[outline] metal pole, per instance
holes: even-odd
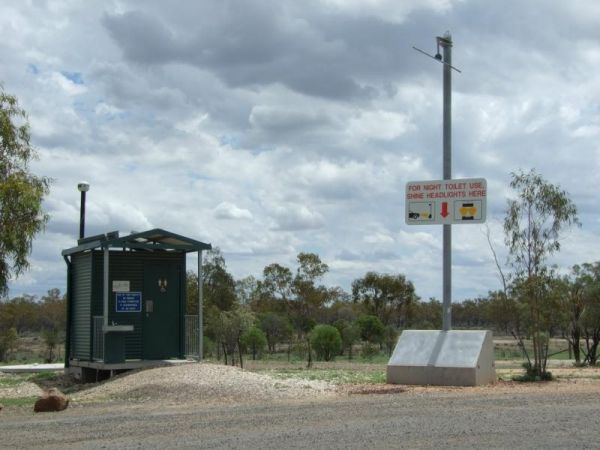
[[[198,361],[203,361],[203,284],[202,261],[202,250],[199,250],[198,253],[198,330],[199,336],[198,340],[199,344],[198,355]]]
[[[452,62],[451,57],[452,41],[450,33],[446,32],[442,38],[438,38],[439,43],[443,49],[443,150],[443,180],[449,180],[452,178],[451,167],[451,67]],[[447,331],[451,330],[451,313],[452,283],[451,266],[452,262],[451,247],[451,224],[443,225],[443,331]]]
[[[80,222],[79,239],[80,239],[84,238],[85,220],[85,211],[86,193],[85,191],[81,191],[80,208]]]
[[[103,274],[103,330],[105,334],[108,326],[108,315],[109,309],[108,305],[109,301],[109,249],[107,245],[104,249],[103,268],[104,273]]]

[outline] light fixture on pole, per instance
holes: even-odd
[[[79,239],[82,239],[84,237],[85,221],[85,212],[86,192],[90,189],[90,185],[87,181],[82,181],[78,183],[78,189],[81,193],[80,208],[80,224]]]

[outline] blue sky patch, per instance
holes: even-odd
[[[61,74],[68,79],[74,83],[79,85],[83,85],[84,83],[81,72],[75,72],[61,71]]]

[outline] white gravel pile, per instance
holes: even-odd
[[[2,399],[14,398],[29,397],[35,397],[39,396],[43,394],[43,390],[35,384],[30,382],[23,382],[16,386],[4,387],[0,388],[0,404]]]
[[[158,400],[170,403],[217,402],[240,402],[279,399],[304,399],[335,395],[335,387],[327,382],[300,380],[279,380],[268,376],[245,371],[235,367],[203,363],[205,364],[189,364],[145,370],[124,375],[85,391],[80,392],[72,396],[72,400],[83,402],[108,399],[141,401]]]

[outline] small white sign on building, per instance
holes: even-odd
[[[405,220],[408,225],[454,224],[467,224],[484,223],[486,219],[487,193],[487,181],[481,177],[474,179],[464,179],[442,180],[408,182],[406,186],[405,203]]]
[[[115,292],[129,292],[130,290],[130,281],[126,280],[113,280],[112,285],[112,291]]]

